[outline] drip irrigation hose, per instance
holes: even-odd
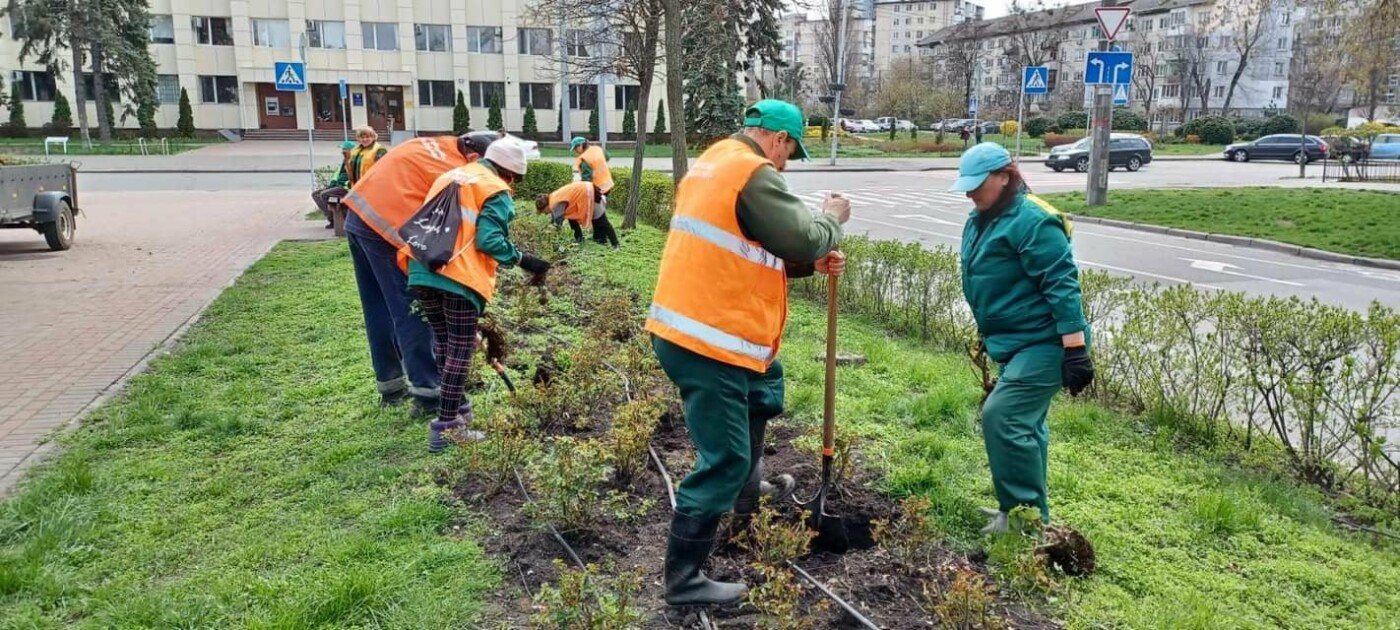
[[[552,524],[546,522],[546,526],[554,538],[564,549],[570,558],[580,570],[586,570],[586,566],[576,552],[565,540]],[[528,492],[518,469],[519,468],[513,468],[514,475],[520,489],[527,503],[534,503]]]
[[[836,603],[849,615],[864,627],[870,630],[881,630],[878,626],[860,613],[856,609],[795,563],[790,560],[786,564],[792,569]]]

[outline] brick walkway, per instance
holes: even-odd
[[[28,230],[0,230],[0,349],[0,496],[9,492],[28,468],[54,447],[37,441],[81,415],[124,385],[127,377],[143,367],[147,358],[180,331],[229,284],[280,239],[325,237],[320,223],[302,220],[311,203],[303,193],[258,193],[144,192],[140,193],[90,193],[80,198],[85,215],[79,217],[75,247],[66,253],[49,252],[41,235]]]

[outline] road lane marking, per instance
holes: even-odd
[[[1304,287],[1305,285],[1300,283],[1255,275],[1232,270],[1241,268],[1233,264],[1215,261],[1184,258],[1180,260],[1190,261],[1192,268],[1205,270],[1217,273],[1276,283],[1289,286]]]
[[[1133,269],[1115,266],[1076,258],[1076,262],[1081,265],[1085,265],[1137,276],[1144,276],[1164,280],[1181,284],[1187,284],[1198,287],[1216,290],[1225,290],[1220,287],[1209,284],[1195,282],[1185,279]]]
[[[957,227],[961,227],[963,224],[936,218],[927,215],[919,214],[901,214],[899,215],[891,215],[893,218],[900,219],[921,221]]]

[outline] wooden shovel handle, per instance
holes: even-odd
[[[823,441],[823,457],[834,457],[835,410],[836,405],[837,329],[837,276],[828,274],[827,289],[827,327],[825,369]]]

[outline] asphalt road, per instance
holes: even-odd
[[[1077,260],[1085,266],[1134,277],[1142,281],[1169,284],[1191,283],[1204,288],[1239,291],[1252,295],[1298,296],[1363,311],[1374,299],[1391,306],[1400,306],[1400,272],[1325,262],[1275,252],[1083,223],[1076,224],[1074,244]],[[957,247],[971,204],[962,194],[945,192],[957,173],[940,171],[919,173],[861,173],[837,178],[835,174],[790,174],[789,186],[816,209],[827,191],[836,189],[853,197],[853,219],[847,228],[853,233],[922,243],[929,247]],[[1165,187],[1284,184],[1278,178],[1295,166],[1206,162],[1180,162],[1163,169],[1155,165],[1137,173],[1113,172],[1109,191],[1116,187]],[[1086,174],[1056,173],[1030,164],[1025,170],[1032,189],[1041,192],[1083,191]]]
[[[1361,310],[1373,300],[1400,307],[1400,273],[1314,260],[1261,250],[1081,223],[1076,225],[1075,252],[1082,265],[1134,277],[1145,282],[1190,283],[1213,289],[1242,291],[1252,295],[1292,295]],[[851,194],[854,204],[851,232],[918,242],[931,246],[956,247],[970,204],[963,196],[945,191],[957,173],[940,170],[921,172],[790,172],[787,177],[790,187],[816,208],[826,191],[835,190]],[[1158,161],[1133,174],[1117,170],[1110,175],[1110,199],[1114,188],[1229,186],[1318,186],[1318,179],[1298,180],[1296,166],[1285,163],[1230,163],[1222,161]],[[192,191],[237,194],[241,191],[308,190],[311,184],[306,173],[149,173],[115,174],[89,173],[81,175],[83,192]],[[1083,191],[1086,175],[1071,172],[1055,173],[1032,161],[1023,166],[1032,189],[1041,192]]]

